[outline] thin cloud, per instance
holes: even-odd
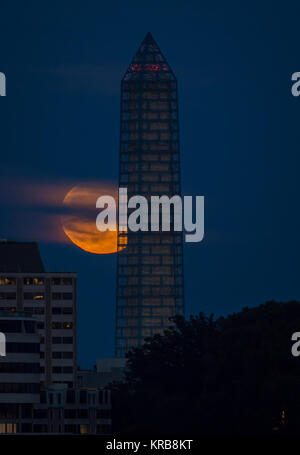
[[[79,65],[60,65],[55,67],[43,68],[28,68],[29,72],[36,73],[51,79],[51,81],[47,83],[47,89],[54,90],[60,90],[67,93],[89,93],[97,93],[110,96],[119,95],[120,81],[126,68],[121,65],[113,65],[77,64]]]
[[[2,177],[0,181],[0,210],[7,215],[1,218],[0,229],[0,237],[34,240],[47,243],[70,243],[63,226],[63,222],[68,225],[72,215],[78,221],[84,226],[84,221],[88,221],[89,230],[85,231],[89,235],[90,225],[94,224],[94,235],[97,235],[96,224],[96,216],[99,211],[96,207],[96,201],[99,196],[109,194],[117,195],[117,187],[114,183],[102,182],[80,181],[75,184],[71,182],[47,181],[28,181],[24,178],[20,178],[16,182],[6,177]],[[69,225],[69,233],[76,230],[73,225]],[[65,202],[66,195],[70,195]],[[76,226],[81,224],[78,222]]]

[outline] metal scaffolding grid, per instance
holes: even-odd
[[[166,60],[151,35],[148,32],[123,78],[121,85],[121,105],[119,187],[127,188],[128,198],[135,195],[144,196],[149,201],[151,196],[168,196],[181,195],[177,82],[175,77]],[[128,350],[142,345],[145,338],[157,334],[161,334],[171,323],[169,318],[175,315],[184,313],[183,246],[182,232],[153,232],[149,231],[123,232],[118,230],[116,338],[116,357],[123,357]]]

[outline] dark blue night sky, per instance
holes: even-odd
[[[178,78],[181,138],[182,181],[184,194],[205,196],[205,238],[202,243],[185,245],[186,315],[199,312],[224,314],[273,299],[279,300],[300,299],[299,272],[299,138],[300,99],[291,95],[291,74],[300,70],[299,35],[300,2],[252,1],[185,2],[181,1],[73,1],[2,1],[0,9],[0,70],[7,76],[7,96],[0,98],[0,147],[1,152],[0,183],[0,237],[14,239],[43,239],[34,225],[41,212],[19,202],[18,181],[57,184],[66,183],[71,187],[81,181],[117,181],[118,168],[119,114],[120,80],[147,31],[151,31]],[[39,246],[48,271],[78,271],[78,310],[79,362],[82,367],[92,367],[97,357],[114,355],[116,256],[89,254],[72,245],[63,245],[42,240]]]

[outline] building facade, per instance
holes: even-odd
[[[33,405],[40,402],[40,337],[36,331],[36,320],[26,313],[14,312],[9,311],[5,312],[0,312],[0,331],[5,334],[6,340],[6,355],[0,357],[0,434],[9,433],[16,433],[22,430],[26,430],[26,421],[24,427],[24,419],[32,413]]]
[[[0,311],[22,311],[34,315],[37,322],[37,330],[41,338],[40,367],[42,386],[46,387],[54,383],[65,383],[74,388],[76,381],[76,273],[36,273],[0,273]]]
[[[0,311],[8,311],[25,312],[34,316],[37,322],[37,331],[40,336],[40,378],[42,387],[47,387],[51,384],[60,383],[66,384],[71,388],[76,386],[77,353],[76,318],[76,273],[49,273],[45,272],[39,253],[37,244],[32,242],[13,242],[1,241],[0,246]]]
[[[0,434],[84,434],[111,434],[111,392],[100,385],[85,387],[70,388],[65,384],[55,383],[46,388],[40,386],[40,335],[36,332],[37,319],[24,312],[0,311],[0,331],[6,335],[6,356],[0,356]]]
[[[60,384],[41,393],[41,400],[40,404],[34,407],[34,411],[32,425],[32,431],[36,433],[53,433],[76,434],[107,434],[111,433],[111,392],[103,388],[78,388],[74,389],[64,388]]]
[[[99,385],[99,381],[87,387],[77,385],[76,300],[76,273],[46,273],[41,260],[37,244],[1,241],[0,246],[0,331],[4,336],[6,356],[1,348],[0,363],[0,434],[42,434],[111,434],[111,404],[110,391]]]
[[[135,195],[142,195],[149,201],[151,196],[173,196],[181,194],[178,109],[177,81],[168,63],[150,33],[148,33],[132,61],[121,83],[121,109],[119,187],[127,188],[128,198]],[[116,357],[123,357],[128,350],[142,345],[145,338],[164,331],[170,324],[169,317],[184,313],[183,261],[183,248],[182,233],[172,231],[172,216],[170,232],[163,232],[161,228],[156,231],[118,231],[117,298],[116,333]]]

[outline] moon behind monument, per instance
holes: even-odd
[[[118,201],[118,191],[116,186],[107,184],[88,184],[84,184],[75,186],[65,195],[63,202],[64,213],[61,217],[63,230],[68,238],[78,247],[87,252],[97,254],[111,254],[117,252],[117,231],[108,230],[104,232],[100,232],[96,226],[96,217],[100,210],[96,208],[96,202],[99,196],[109,195],[114,197],[117,205]]]

